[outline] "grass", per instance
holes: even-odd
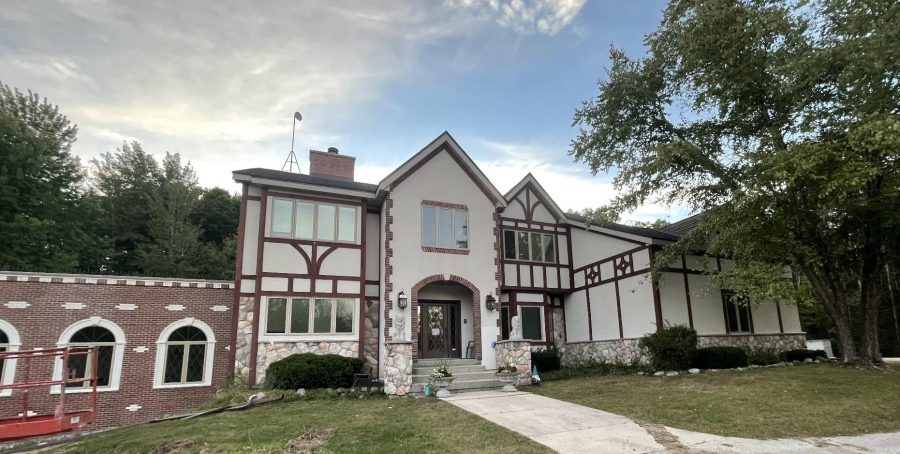
[[[241,412],[229,412],[186,421],[173,421],[120,429],[92,436],[66,448],[65,453],[195,453],[242,452],[265,453],[300,452],[354,453],[376,452],[509,453],[544,453],[552,451],[513,432],[477,417],[447,403],[429,399],[401,399],[371,398],[363,400],[306,400],[274,404]]]
[[[900,370],[861,370],[822,364],[789,367],[763,368],[744,371],[727,371],[665,378],[633,375],[584,377],[548,382],[530,390],[539,394],[643,420],[678,428],[721,435],[763,439],[795,437],[852,435],[900,430]]]

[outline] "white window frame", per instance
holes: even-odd
[[[503,228],[503,259],[509,261],[535,262],[544,263],[557,263],[556,259],[558,252],[557,235],[553,233],[532,231],[526,230],[509,229]],[[541,255],[540,259],[536,260],[531,256],[532,250],[531,242],[532,240],[532,234],[540,234],[543,242],[543,236],[549,236],[554,247],[554,255],[551,261],[544,260],[545,253],[543,243],[541,246]],[[528,259],[519,259],[519,249],[518,236],[520,232],[527,234],[528,244],[527,250]],[[510,258],[506,256],[506,232],[514,232],[514,238],[515,258]]]
[[[21,340],[18,332],[12,324],[0,319],[0,328],[6,335],[8,339],[7,348],[6,352],[18,352],[21,345]],[[0,384],[7,385],[14,382],[17,359],[15,358],[5,360],[3,367],[2,373],[0,373]],[[12,395],[12,389],[0,390],[0,397],[7,397]]]
[[[358,298],[329,296],[331,295],[289,296],[272,295],[264,298],[260,308],[259,341],[275,341],[279,342],[304,341],[358,341],[360,304]],[[290,314],[293,299],[309,299],[309,309],[310,313],[308,333],[290,333]],[[285,333],[267,333],[268,311],[268,303],[270,298],[283,298],[287,300],[285,315]],[[331,320],[331,333],[314,333],[314,312],[316,299],[327,299],[332,301]],[[337,300],[349,300],[353,309],[352,322],[352,331],[348,333],[334,333],[336,322]]]
[[[69,341],[73,335],[82,329],[93,326],[99,326],[108,330],[112,333],[115,339],[113,346],[113,356],[110,371],[109,385],[96,387],[98,392],[110,392],[119,390],[126,339],[124,332],[118,325],[111,321],[100,317],[92,317],[72,324],[62,333],[56,346],[61,348],[70,346]],[[62,380],[62,357],[57,357],[54,364],[53,381]],[[65,387],[65,393],[70,394],[85,393],[92,392],[92,387],[75,388]],[[50,394],[60,394],[61,385],[52,385]]]
[[[461,209],[461,208],[441,206],[433,204],[423,203],[421,206],[420,215],[421,245],[425,247],[446,249],[469,250],[471,243],[471,221],[468,208]],[[446,209],[451,211],[451,234],[453,246],[449,247],[440,245],[439,240],[441,231],[439,214],[441,209]],[[425,240],[424,217],[424,212],[426,208],[435,210],[435,225],[434,232],[435,244],[427,244]],[[466,247],[459,247],[456,238],[457,224],[456,226],[457,212],[461,212],[465,213],[466,230]]]
[[[153,389],[203,387],[211,386],[214,367],[216,341],[214,333],[210,326],[199,320],[192,318],[186,318],[174,322],[167,326],[161,333],[156,343],[156,353]],[[169,344],[168,339],[176,330],[187,326],[191,326],[199,329],[206,335],[204,358],[203,380],[199,382],[164,383],[166,359]],[[204,342],[193,342],[190,344],[196,344]]]
[[[360,244],[360,226],[362,219],[362,214],[359,206],[344,204],[337,202],[322,202],[303,199],[294,199],[283,197],[278,197],[272,196],[270,207],[267,207],[268,215],[268,234],[272,237],[297,239],[307,241],[315,241],[350,244]],[[313,209],[312,238],[301,238],[296,236],[296,215],[298,203],[305,203],[313,205]],[[318,239],[318,227],[319,205],[329,205],[335,207],[334,224],[334,236],[332,240]],[[290,216],[291,222],[290,233],[286,234],[278,232],[273,232],[272,226],[274,221],[275,211],[274,206],[276,200],[288,201],[292,205]],[[354,230],[354,238],[351,240],[339,240],[340,226],[340,208],[348,208],[352,209],[356,212]]]
[[[537,305],[523,304],[519,304],[517,311],[520,317],[520,323],[525,323],[522,316],[522,309],[527,308],[534,308],[539,310],[540,314],[540,327],[541,337],[538,339],[524,338],[524,325],[522,329],[523,339],[526,340],[543,342],[546,341],[545,322],[545,313],[544,306]]]

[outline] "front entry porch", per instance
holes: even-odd
[[[466,286],[454,281],[441,280],[432,282],[414,290],[413,297],[412,339],[414,351],[413,359],[477,359],[475,346],[477,319],[474,312],[474,293]]]
[[[420,358],[462,358],[461,345],[461,305],[459,301],[421,301],[421,325],[419,331],[419,348]]]

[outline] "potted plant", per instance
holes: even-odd
[[[497,369],[497,376],[499,381],[505,384],[501,391],[508,392],[513,392],[517,390],[515,386],[518,381],[519,373],[516,365],[507,360]]]
[[[451,396],[451,392],[447,389],[450,385],[455,377],[452,374],[449,369],[449,364],[443,361],[438,367],[434,369],[430,375],[431,384],[439,388],[436,394],[436,397],[441,398],[445,398]]]

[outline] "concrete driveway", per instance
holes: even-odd
[[[443,400],[471,413],[521,434],[560,453],[651,453],[664,452],[687,453],[809,453],[815,452],[842,453],[900,453],[900,433],[878,434],[844,437],[762,440],[726,437],[682,430],[651,423],[637,422],[626,417],[579,405],[525,392],[508,393],[497,391],[482,391],[455,395]]]

